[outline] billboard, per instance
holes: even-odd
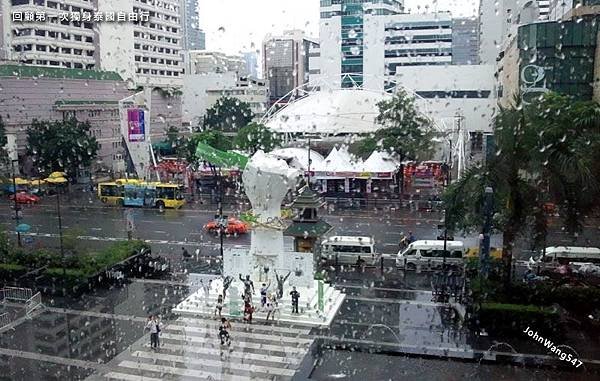
[[[129,142],[140,142],[145,140],[145,129],[144,110],[139,108],[131,108],[127,110],[128,134],[128,138]]]

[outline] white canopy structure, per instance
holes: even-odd
[[[333,89],[313,93],[303,98],[296,100],[262,121],[270,129],[276,132],[290,134],[298,133],[303,134],[335,135],[342,134],[367,134],[378,130],[382,127],[374,122],[379,113],[377,103],[385,99],[391,99],[391,95],[384,92],[380,92],[363,89]]]

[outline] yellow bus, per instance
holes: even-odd
[[[146,182],[138,180],[126,179],[120,179],[113,182],[107,182],[98,184],[98,196],[103,203],[121,206],[155,207],[160,209],[167,208],[177,209],[182,207],[185,203],[183,188],[181,185],[156,182]]]

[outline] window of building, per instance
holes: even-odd
[[[483,150],[483,132],[479,131],[474,131],[470,132],[469,133],[469,137],[471,144],[471,152],[482,152]]]
[[[29,0],[12,0],[11,3],[14,6],[22,5],[26,5],[29,4]]]
[[[71,54],[72,49],[70,48],[62,48],[62,53],[65,54]]]
[[[61,38],[65,40],[70,40],[70,35],[66,33],[62,33],[61,31]]]
[[[86,36],[85,39],[86,42],[91,43],[93,42],[93,37],[89,36]]]
[[[58,32],[54,31],[48,31],[48,37],[53,38],[57,38],[58,36]]]
[[[47,46],[45,45],[36,45],[36,51],[43,51],[43,52],[47,51]]]
[[[46,7],[56,9],[57,7],[57,3],[52,1],[48,1],[47,0]]]
[[[38,29],[36,30],[35,31],[35,35],[38,36],[45,37],[46,33],[46,32],[47,31]]]
[[[84,21],[83,26],[86,29],[91,29],[89,30],[93,29],[92,23],[85,22]]]
[[[81,68],[81,69],[83,68],[83,64],[81,63],[74,63],[74,68]]]

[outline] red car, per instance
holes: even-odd
[[[242,234],[246,234],[249,230],[249,226],[241,220],[234,218],[229,218],[228,221],[227,226],[225,230],[225,234],[231,234],[235,235]],[[217,221],[212,221],[203,226],[205,230],[211,233],[218,233],[218,229],[219,229]]]
[[[20,192],[16,194],[16,202],[20,204],[34,204],[40,201],[39,197],[29,193],[25,192]],[[13,200],[15,199],[15,195],[10,195],[9,199]]]

